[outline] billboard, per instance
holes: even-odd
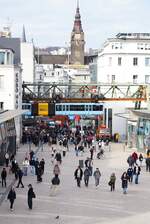
[[[48,111],[49,113],[48,107],[48,103],[38,103],[38,115],[41,116],[48,116]]]

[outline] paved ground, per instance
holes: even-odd
[[[79,159],[84,159],[88,156],[88,152],[85,153],[83,157],[76,157],[72,148],[69,151],[61,166],[61,184],[56,196],[49,196],[50,192],[50,184],[52,176],[52,170],[53,168],[50,162],[50,154],[48,146],[45,147],[43,152],[39,151],[36,155],[40,158],[45,158],[46,162],[46,168],[42,183],[36,183],[36,177],[30,176],[24,177],[23,180],[25,188],[16,189],[17,197],[15,204],[15,210],[12,212],[9,211],[9,202],[4,200],[0,208],[0,223],[11,224],[13,223],[18,224],[33,224],[37,223],[44,224],[92,224],[107,223],[124,224],[129,222],[142,224],[150,218],[150,202],[149,198],[150,192],[150,174],[145,172],[145,167],[143,167],[139,185],[131,184],[129,186],[127,195],[123,195],[122,191],[120,178],[122,173],[127,167],[126,159],[130,152],[128,149],[124,152],[122,144],[112,144],[112,152],[105,152],[105,157],[101,160],[94,159],[94,168],[99,167],[101,171],[102,175],[100,187],[97,190],[94,185],[94,180],[91,176],[89,187],[87,189],[82,182],[82,187],[77,189],[73,174]],[[34,206],[32,211],[29,211],[27,205],[27,184],[32,183],[35,192],[37,196],[34,202]],[[117,176],[116,191],[111,193],[108,185],[109,177],[112,172],[115,172]],[[19,159],[23,157],[28,149],[24,147],[18,150],[20,151],[18,155]],[[59,219],[54,219],[59,214]],[[0,186],[0,190],[2,193],[2,189]]]

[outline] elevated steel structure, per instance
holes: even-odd
[[[148,86],[145,84],[133,84],[129,83],[125,84],[117,83],[110,84],[102,83],[88,83],[90,84],[85,83],[81,84],[82,83],[42,83],[38,82],[40,83],[23,83],[22,87],[23,91],[23,102],[33,101],[52,102],[78,102],[76,103],[85,102],[94,102],[117,101],[130,101],[135,102],[135,109],[139,109],[141,105],[141,102],[147,100],[147,92]]]

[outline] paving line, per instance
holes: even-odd
[[[75,203],[71,201],[69,202],[61,201],[57,202],[54,198],[56,197],[49,196],[49,198],[44,196],[45,197],[41,196],[40,197],[35,199],[35,201],[38,201],[47,203],[51,203],[59,205],[63,205],[66,206],[64,205],[71,207],[71,206],[74,207],[78,207],[79,209],[79,206],[82,207],[90,208],[95,209],[114,212],[122,212],[124,214],[132,215],[137,213],[135,212],[127,211],[122,209],[121,210],[119,206],[116,207],[112,206],[111,206],[108,204],[104,205],[102,202],[103,207],[101,206],[97,206],[96,204],[96,206],[92,204],[90,206],[90,203],[79,201]],[[18,197],[23,198],[23,199],[27,197],[23,195],[18,195]]]
[[[73,215],[68,215],[67,213],[67,215],[59,213],[60,214],[56,213],[52,213],[48,212],[49,213],[43,212],[34,212],[34,211],[33,209],[32,213],[20,214],[13,213],[12,215],[12,213],[8,214],[0,214],[0,217],[15,218],[36,219],[48,219],[49,217],[53,217],[55,218],[58,214],[60,217],[67,218],[85,220],[90,220],[92,221],[94,219],[98,221],[107,220],[104,218],[97,218],[89,216],[85,215],[87,216]]]

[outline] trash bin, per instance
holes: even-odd
[[[83,160],[79,160],[79,165],[82,169],[84,166],[84,161]]]

